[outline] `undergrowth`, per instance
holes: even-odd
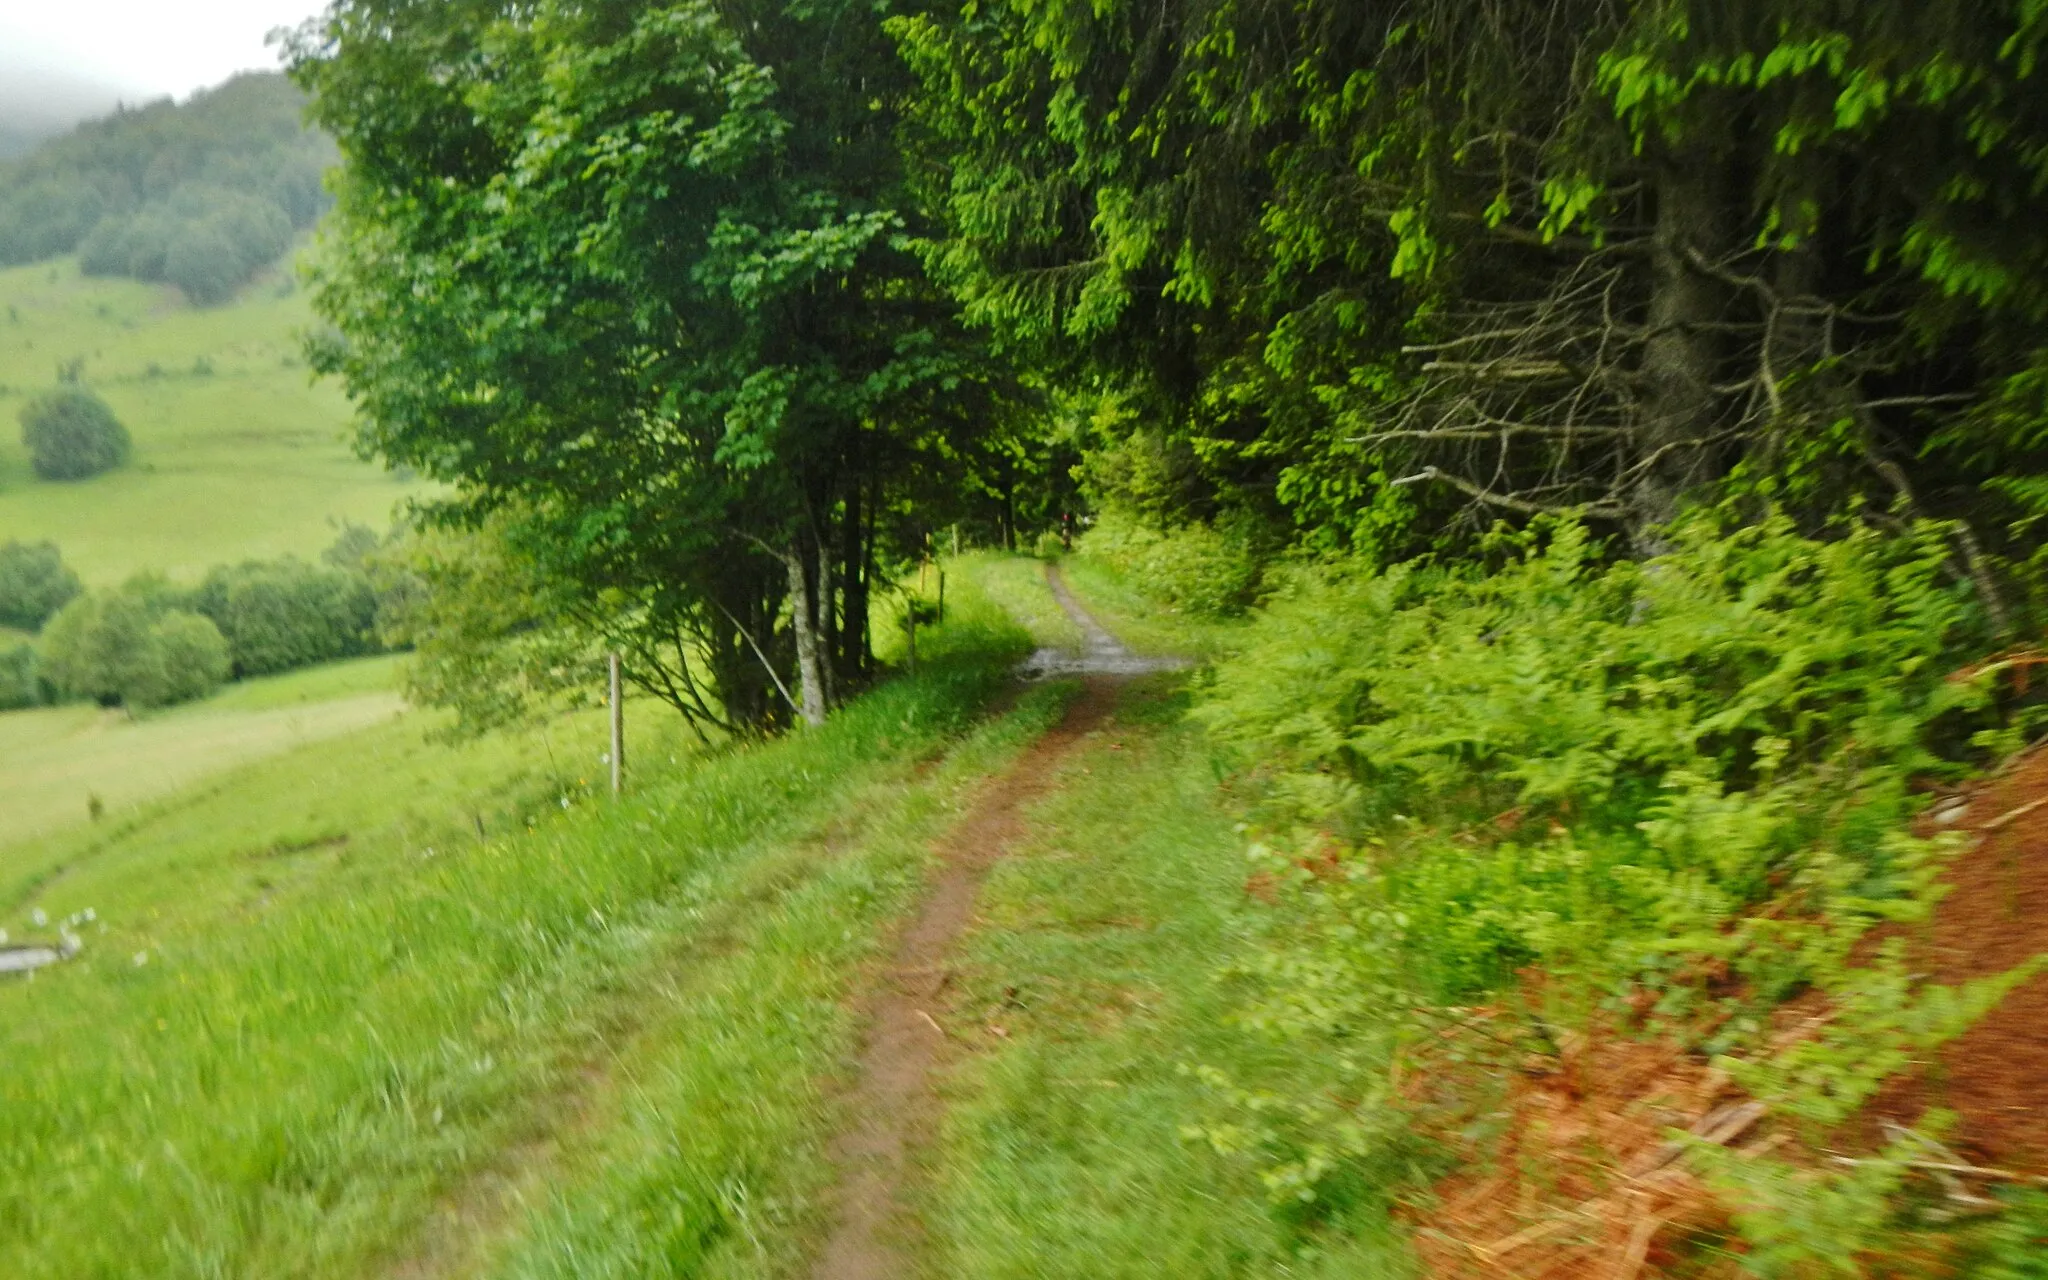
[[[1302,1064],[1290,1086],[1248,1083],[1216,1063],[1205,1070],[1218,1102],[1204,1130],[1215,1148],[1249,1158],[1279,1201],[1308,1205],[1414,1149],[1420,1106],[1403,1070],[1442,1068],[1486,1039],[1470,1032],[1479,1005],[1514,1009],[1512,1044],[1494,1062],[1557,1054],[1562,1036],[1595,1022],[1673,1037],[1724,1066],[1797,1140],[1774,1155],[1698,1150],[1694,1167],[1737,1207],[1740,1265],[1765,1276],[1822,1271],[1917,1226],[1914,1133],[1862,1163],[1842,1167],[1810,1158],[1892,1073],[1963,1030],[2032,968],[1948,989],[1915,980],[1900,940],[1866,943],[1873,926],[1925,918],[1946,844],[1910,832],[1931,785],[1957,780],[2019,746],[2037,711],[2002,691],[1996,662],[1963,670],[1987,646],[1967,583],[1951,571],[1942,528],[1808,538],[1773,520],[1731,533],[1700,522],[1673,530],[1673,550],[1648,562],[1612,561],[1579,525],[1558,521],[1494,540],[1490,570],[1409,564],[1378,573],[1340,566],[1298,574],[1209,678],[1195,715],[1259,788],[1253,879],[1286,919],[1270,944],[1229,968],[1242,1000],[1232,1019]],[[1776,1009],[1802,995],[1829,1011],[1813,1034],[1774,1037]]]
[[[1227,618],[1242,614],[1258,597],[1262,581],[1261,562],[1243,528],[1194,523],[1167,530],[1156,529],[1134,515],[1112,506],[1100,513],[1080,544],[1085,556],[1109,566],[1155,602],[1198,618]]]

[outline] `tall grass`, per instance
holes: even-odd
[[[912,890],[928,830],[944,819],[948,797],[1052,714],[1044,695],[978,738],[955,766],[919,770],[969,730],[1025,640],[985,603],[967,597],[921,648],[920,676],[886,685],[817,731],[683,765],[621,804],[580,803],[529,833],[456,843],[424,816],[379,838],[251,850],[194,877],[216,900],[99,912],[80,961],[0,991],[0,1270],[23,1276],[356,1275],[418,1255],[499,1258],[517,1274],[678,1274],[746,1243],[742,1270],[774,1252],[771,1225],[801,1223],[818,1139],[833,1121],[820,1084],[849,1045],[839,997],[878,927]],[[478,1178],[504,1175],[505,1154],[550,1133],[564,1153],[547,1212],[477,1229],[474,1243],[436,1224]],[[149,830],[93,861],[116,890],[120,865],[174,895],[178,877],[150,859]],[[300,879],[250,897],[249,863],[311,861]],[[227,786],[183,819],[230,818],[243,797]],[[44,890],[49,911],[75,909],[76,882],[61,877]],[[408,815],[408,796],[385,794],[386,818]]]

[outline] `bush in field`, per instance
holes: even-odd
[[[1133,587],[1156,600],[1201,616],[1226,617],[1242,613],[1258,593],[1262,571],[1247,539],[1234,530],[1196,522],[1163,532],[1114,507],[1102,514],[1080,543],[1080,553],[1106,562],[1126,577]]]
[[[145,599],[133,593],[113,592],[82,595],[65,606],[46,625],[39,639],[41,673],[62,697],[91,699],[110,706],[121,702],[124,691],[147,680],[150,658],[148,633],[156,612]]]
[[[135,671],[133,683],[121,692],[125,704],[142,709],[203,698],[224,684],[230,673],[231,665],[228,643],[212,620],[198,614],[174,610],[160,615],[148,630],[146,647],[149,660]]]
[[[288,559],[220,567],[210,573],[194,597],[194,608],[214,621],[228,641],[236,673],[241,676],[265,675],[374,651],[377,599],[363,575]]]
[[[44,480],[63,481],[82,479],[113,469],[125,461],[131,446],[130,435],[103,400],[89,391],[66,388],[35,399],[21,410],[22,439],[36,473]]]
[[[114,591],[81,596],[68,604],[47,624],[40,638],[39,674],[61,695],[142,710],[203,697],[218,687],[229,674],[228,643],[211,620],[182,608],[178,595],[159,579],[142,578]]]
[[[18,642],[11,645],[0,645],[0,711],[14,710],[36,705],[39,701],[35,650],[31,645]]]
[[[64,565],[58,547],[50,542],[27,544],[12,540],[0,547],[0,625],[31,631],[39,630],[48,619],[83,590],[77,575]]]

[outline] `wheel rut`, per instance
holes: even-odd
[[[1047,584],[1087,639],[1080,655],[1043,650],[1024,668],[1026,676],[1079,675],[1084,688],[1059,721],[1003,773],[984,785],[961,820],[939,841],[936,873],[921,904],[899,935],[885,971],[856,1002],[867,1027],[858,1058],[858,1076],[845,1102],[852,1123],[830,1145],[838,1173],[834,1224],[810,1268],[811,1280],[902,1280],[920,1273],[920,1233],[906,1202],[913,1154],[931,1136],[940,1112],[932,1081],[947,1046],[942,1019],[954,945],[970,923],[983,880],[1028,826],[1026,810],[1057,785],[1060,763],[1114,712],[1122,686],[1132,677],[1176,665],[1135,656],[1083,611],[1051,568]]]

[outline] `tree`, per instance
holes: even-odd
[[[135,578],[117,590],[80,596],[61,609],[39,636],[39,673],[60,695],[145,710],[205,696],[225,681],[229,671],[228,644],[212,621],[178,606],[181,598],[159,578]]]
[[[474,530],[418,529],[377,556],[371,574],[384,588],[379,624],[381,640],[392,647],[409,649],[408,693],[417,702],[454,708],[459,733],[478,733],[569,706],[590,695],[605,658],[600,628],[589,626],[576,613],[577,595],[552,580],[506,536],[512,521],[500,515]],[[633,653],[633,667],[645,672],[659,669],[645,654]]]
[[[2023,214],[2044,181],[2048,118],[2034,78],[2048,17],[2031,4],[1573,1],[1540,6],[1473,0],[1113,3],[995,0],[897,21],[893,28],[926,87],[918,106],[921,187],[946,221],[932,260],[977,321],[1039,355],[1062,393],[1103,398],[1098,421],[1166,432],[1201,463],[1188,511],[1271,498],[1314,540],[1348,541],[1379,554],[1547,511],[1576,509],[1654,551],[1661,523],[1686,502],[1789,503],[1814,523],[1845,512],[1882,522],[1905,510],[1971,521],[1957,532],[1957,564],[1999,614],[1985,538],[2048,508],[2040,445],[2048,382],[2036,339],[2048,240]]]
[[[87,478],[120,466],[127,458],[132,444],[127,431],[103,400],[85,389],[67,388],[31,400],[20,412],[23,442],[36,474],[44,480],[65,481]]]
[[[213,569],[193,596],[193,608],[213,621],[227,639],[236,673],[241,676],[268,675],[372,651],[377,599],[362,574],[308,563],[289,557],[272,562],[255,561]]]
[[[579,593],[577,613],[641,656],[630,674],[695,718],[744,732],[793,714],[813,721],[870,666],[865,631],[880,512],[924,489],[920,477],[969,457],[978,424],[1000,421],[1015,384],[958,325],[905,238],[918,224],[904,188],[893,130],[908,79],[867,0],[790,4],[467,3],[436,6],[345,0],[293,42],[292,68],[349,161],[340,193],[338,252],[319,278],[315,303],[334,327],[314,363],[342,377],[363,410],[363,448],[459,486],[446,522],[471,527],[496,512],[515,521],[505,534],[542,573]]]
[[[82,586],[76,574],[64,565],[58,546],[48,541],[32,544],[11,540],[0,547],[0,625],[31,631],[39,630],[55,612],[82,592]]]
[[[228,677],[230,670],[229,646],[212,620],[192,612],[173,610],[160,615],[149,627],[145,643],[147,660],[136,663],[130,671],[128,683],[120,691],[124,704],[142,710],[203,698],[217,689]]]
[[[225,301],[248,273],[248,265],[241,251],[226,229],[212,220],[198,220],[181,225],[167,240],[163,260],[163,278],[181,289],[193,303],[207,305]]]
[[[145,596],[129,590],[83,595],[66,605],[50,621],[39,638],[41,672],[61,695],[117,705],[129,691],[151,685],[156,656],[148,633],[157,613]]]
[[[26,643],[16,642],[11,644],[0,644],[0,711],[16,710],[34,706],[39,700],[36,657],[34,646]]]

